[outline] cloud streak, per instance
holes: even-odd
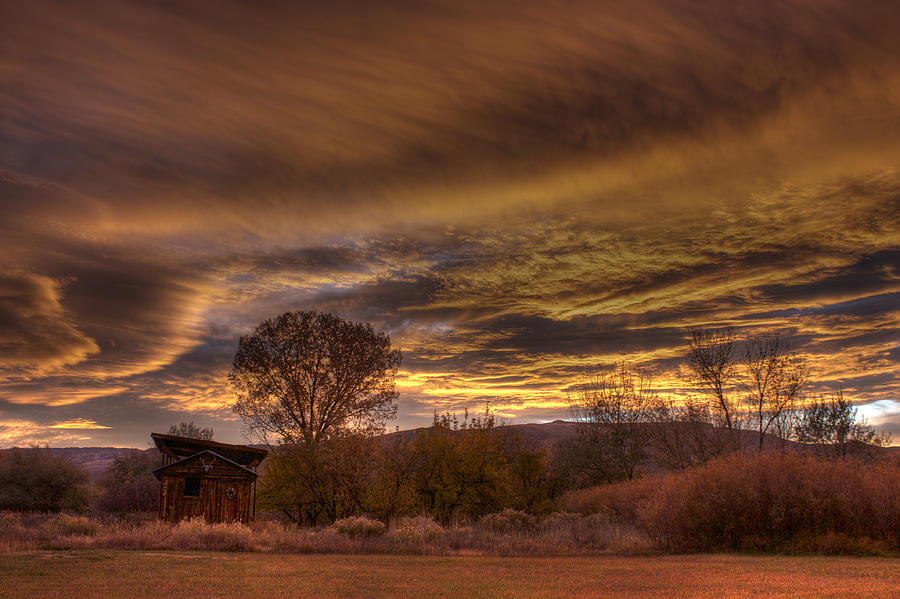
[[[490,399],[504,415],[523,420],[565,416],[565,391],[586,367],[623,357],[655,370],[660,386],[675,391],[688,326],[733,326],[745,331],[783,329],[812,364],[819,390],[842,388],[856,401],[898,402],[897,362],[900,225],[900,10],[883,2],[662,2],[505,3],[340,2],[322,6],[276,2],[173,5],[122,0],[84,8],[44,0],[4,5],[0,53],[0,195],[3,266],[0,272],[0,417],[16,423],[2,438],[28,440],[54,422],[102,422],[110,429],[87,429],[90,441],[144,446],[146,427],[205,417],[228,441],[240,439],[225,378],[238,337],[266,318],[289,309],[314,308],[373,323],[404,348],[400,425],[422,424],[435,409],[475,408]]]

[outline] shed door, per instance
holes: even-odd
[[[241,485],[238,481],[221,481],[219,484],[219,489],[221,505],[221,518],[223,522],[231,522],[240,520],[239,505]]]
[[[241,481],[229,480],[214,480],[208,479],[205,494],[205,517],[208,522],[226,522],[241,521],[241,495],[242,485]]]

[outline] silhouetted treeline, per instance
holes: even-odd
[[[692,394],[678,402],[663,398],[653,390],[651,378],[623,363],[599,370],[579,381],[570,402],[577,433],[548,447],[533,446],[498,425],[490,413],[474,418],[436,415],[432,426],[410,435],[375,436],[345,432],[324,438],[315,444],[284,443],[268,457],[258,497],[262,508],[279,510],[297,523],[315,524],[365,514],[387,522],[401,516],[428,515],[442,522],[475,518],[509,508],[540,514],[557,510],[559,497],[567,491],[639,478],[645,475],[693,468],[730,454],[796,450],[827,458],[852,457],[874,459],[887,439],[858,419],[856,409],[838,392],[827,398],[805,399],[810,370],[779,335],[769,334],[740,339],[732,331],[692,331],[684,380]]]
[[[685,380],[692,393],[679,403],[656,394],[649,376],[623,363],[599,370],[577,382],[571,401],[576,433],[553,444],[532,444],[497,422],[490,412],[474,417],[436,414],[431,427],[413,432],[379,436],[368,426],[357,432],[340,427],[311,441],[284,439],[264,461],[257,494],[259,511],[277,512],[299,525],[329,524],[346,517],[365,515],[387,523],[403,517],[430,516],[441,522],[470,521],[508,509],[544,516],[561,508],[566,493],[643,478],[636,490],[659,487],[677,495],[679,486],[670,480],[696,480],[654,476],[668,472],[711,472],[743,464],[734,455],[801,453],[820,464],[821,472],[843,471],[842,460],[878,462],[888,439],[857,418],[856,408],[839,392],[826,397],[805,398],[809,369],[777,335],[739,339],[731,332],[694,331],[691,336]],[[84,470],[42,448],[0,453],[0,509],[51,511],[92,509],[103,513],[152,512],[158,508],[159,485],[152,473],[156,459],[140,451],[117,457],[96,487],[90,486]],[[786,459],[770,462],[771,467],[796,464]],[[686,495],[700,515],[707,509]],[[191,423],[175,432],[197,428]],[[820,499],[808,495],[809,506]],[[720,464],[707,471],[705,464]]]

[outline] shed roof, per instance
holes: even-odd
[[[205,455],[212,455],[214,458],[222,460],[226,463],[246,473],[255,479],[259,474],[224,456],[210,450],[204,450],[188,457],[155,469],[152,472],[157,479],[161,479],[162,472],[166,470],[183,464],[192,460],[197,459]]]
[[[251,468],[258,466],[268,452],[264,449],[250,446],[229,444],[212,441],[155,433],[150,434],[160,452],[172,458],[178,460],[209,450],[241,466]]]

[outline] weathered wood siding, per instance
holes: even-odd
[[[251,519],[253,482],[252,477],[242,470],[222,460],[215,460],[208,471],[204,470],[203,465],[199,459],[192,459],[173,467],[162,475],[161,484],[160,518],[171,522],[201,516],[208,522],[247,522]],[[187,478],[200,478],[199,497],[184,497],[185,482]]]

